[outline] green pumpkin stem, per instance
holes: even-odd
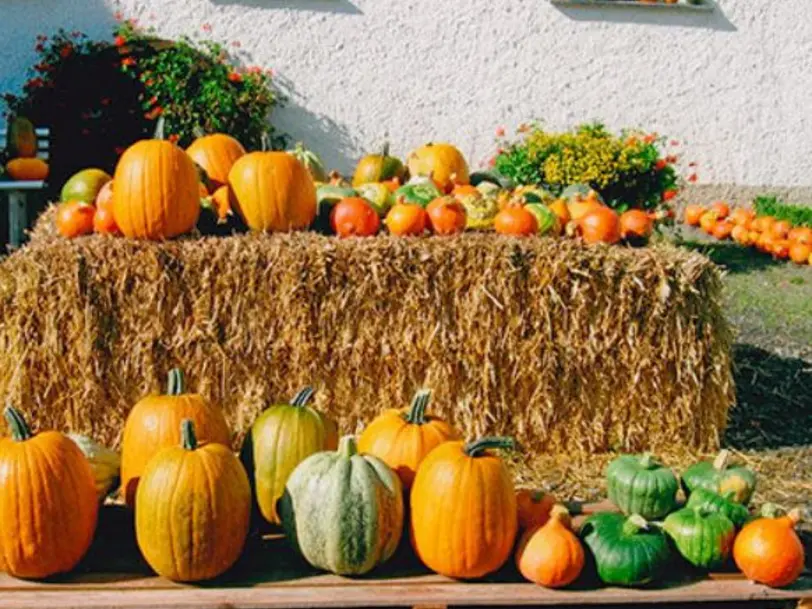
[[[165,140],[165,118],[162,116],[156,120],[156,126],[153,138],[157,140]]]
[[[349,458],[357,454],[357,443],[354,435],[345,435],[339,441],[337,453],[343,457]]]
[[[390,143],[387,141],[385,141],[382,148],[381,154],[381,158],[383,159],[389,156],[390,148]]]
[[[637,514],[633,514],[627,518],[623,525],[623,534],[629,536],[637,534],[641,530],[647,530],[650,524],[641,516]]]
[[[639,462],[641,467],[645,469],[653,469],[656,465],[655,459],[651,453],[645,452],[640,458]]]
[[[185,390],[185,380],[183,371],[179,368],[175,368],[169,371],[168,380],[167,395],[172,396],[178,396],[183,394]]]
[[[186,450],[192,451],[196,450],[198,443],[195,432],[193,420],[189,419],[184,419],[181,423],[181,429],[182,447]]]
[[[414,425],[422,425],[426,423],[425,412],[431,398],[431,390],[427,389],[421,389],[414,395],[409,412],[406,417],[407,422]]]
[[[727,467],[730,456],[730,451],[726,449],[722,449],[716,457],[713,462],[713,466],[714,470],[719,471],[725,471]]]
[[[270,136],[268,132],[264,131],[261,135],[261,140],[260,138],[261,146],[261,152],[265,152],[269,151],[271,147]]]
[[[779,518],[782,514],[782,510],[776,505],[772,503],[765,503],[762,507],[760,511],[760,515],[765,518]]]
[[[487,436],[477,440],[466,443],[463,448],[463,452],[470,457],[477,457],[482,455],[487,449],[498,449],[513,450],[516,446],[515,439],[508,437]]]
[[[4,416],[11,431],[12,439],[16,442],[20,442],[25,441],[31,438],[32,434],[21,413],[11,405],[7,405],[4,411]]]
[[[200,138],[205,137],[206,133],[205,132],[199,125],[195,125],[192,130],[192,132],[195,138]]]
[[[309,386],[303,388],[295,395],[291,401],[291,405],[297,407],[304,407],[311,399],[314,394],[314,389]]]

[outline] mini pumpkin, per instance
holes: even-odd
[[[693,464],[684,471],[681,477],[682,488],[688,496],[697,488],[703,488],[720,494],[724,496],[732,492],[731,499],[744,505],[748,504],[756,486],[756,474],[751,470],[742,466],[731,466],[730,461],[730,451],[725,449],[721,451],[713,461],[703,461]]]
[[[430,143],[412,152],[408,158],[408,168],[411,176],[422,176],[430,178],[445,193],[451,192],[456,184],[468,184],[470,180],[468,165],[462,153],[453,145],[446,143]]]
[[[17,181],[41,181],[47,179],[49,172],[49,167],[47,163],[41,159],[24,157],[26,158],[15,158],[7,162],[6,167],[6,172],[11,179]]]
[[[428,222],[428,217],[426,211],[422,206],[412,203],[398,202],[389,210],[384,221],[390,233],[397,236],[420,236],[425,233]]]
[[[363,237],[374,236],[380,228],[380,219],[378,214],[375,210],[365,199],[358,197],[347,197],[338,202],[333,208],[330,214],[330,221],[333,232],[340,237]]]
[[[795,529],[800,520],[800,510],[794,510],[783,516],[778,516],[772,506],[765,506],[764,516],[749,523],[741,530],[734,543],[733,554],[735,563],[748,579],[773,587],[781,587],[789,585],[797,580],[804,568],[805,560],[805,550]]]
[[[598,205],[585,213],[576,222],[577,232],[585,242],[589,244],[602,243],[613,244],[618,242],[621,237],[621,228],[619,216],[615,211],[602,205]]]
[[[678,483],[673,471],[659,463],[650,453],[639,455],[622,455],[613,460],[607,467],[606,474],[608,497],[626,515],[638,514],[646,519],[656,519],[665,516],[675,508]]]
[[[651,236],[654,226],[653,220],[645,211],[637,209],[627,211],[620,215],[619,221],[620,225],[620,235],[622,239],[629,241],[645,241]]]
[[[359,161],[354,174],[352,183],[355,188],[367,183],[371,183],[386,182],[392,180],[396,180],[401,183],[404,181],[406,170],[401,160],[389,155],[389,143],[385,141],[381,153],[367,155]]]
[[[693,226],[699,226],[701,218],[707,210],[703,207],[695,204],[690,204],[685,207],[683,219],[686,225]]]
[[[467,214],[465,208],[459,201],[457,197],[466,196],[479,196],[479,192],[475,195],[455,194],[454,196],[437,198],[428,205],[427,210],[428,217],[432,232],[438,235],[452,235],[460,233],[465,230],[467,222]]]
[[[582,546],[576,535],[572,531],[572,525],[567,509],[560,505],[555,505],[546,524],[526,532],[519,544],[516,553],[516,564],[521,574],[531,582],[550,588],[560,588],[569,585],[578,578],[585,564],[585,554]]]
[[[94,218],[97,211],[93,206],[82,202],[74,201],[70,201],[59,204],[55,218],[55,225],[59,234],[67,238],[74,238],[80,236],[91,234],[94,229]]]
[[[509,205],[500,211],[494,218],[494,228],[497,233],[505,235],[520,236],[528,236],[538,234],[538,222],[535,215],[524,207],[519,205]]]

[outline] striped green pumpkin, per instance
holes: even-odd
[[[309,457],[297,466],[288,480],[285,492],[279,503],[279,510],[285,532],[292,546],[314,567],[342,575],[360,575],[368,572],[391,557],[400,542],[403,525],[403,506],[401,484],[397,475],[382,461],[374,456],[358,455],[354,436],[346,436],[341,439],[337,452],[320,452]]]

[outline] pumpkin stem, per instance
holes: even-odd
[[[488,449],[500,449],[511,450],[515,448],[516,444],[514,439],[509,437],[504,437],[488,436],[477,440],[466,443],[462,450],[467,456],[474,457],[480,456]]]
[[[633,514],[624,522],[622,530],[623,534],[629,536],[637,534],[641,530],[647,530],[650,524],[641,516],[637,514]]]
[[[206,133],[205,132],[199,125],[195,125],[192,130],[192,132],[195,138],[200,138],[205,137]]]
[[[802,514],[800,508],[794,508],[787,513],[787,517],[791,522],[793,527],[801,523],[802,519]]]
[[[726,449],[722,449],[716,457],[713,462],[713,466],[714,470],[719,471],[724,471],[727,467],[730,456],[730,451]]]
[[[11,405],[7,405],[4,411],[4,416],[11,431],[12,439],[17,442],[25,441],[31,438],[32,434],[21,413]]]
[[[165,118],[162,116],[157,119],[156,124],[154,135],[154,139],[159,140],[165,140]]]
[[[181,423],[181,429],[182,447],[186,450],[192,451],[196,449],[198,445],[193,422],[191,419],[184,419]]]
[[[382,158],[389,156],[390,147],[390,143],[387,141],[385,141],[382,148],[381,155]]]
[[[340,439],[337,452],[342,456],[346,458],[349,458],[357,454],[357,445],[355,436],[351,435],[346,435]]]
[[[572,526],[571,525],[571,518],[569,510],[565,506],[561,504],[555,504],[552,508],[550,512],[550,520],[558,520],[562,524],[568,527]]]
[[[167,395],[172,396],[178,396],[183,394],[185,390],[185,382],[183,370],[179,368],[175,368],[169,371],[168,382]]]
[[[300,407],[304,407],[310,400],[314,394],[314,389],[309,386],[305,387],[298,392],[291,401],[292,406]]]
[[[781,516],[782,512],[778,506],[772,503],[766,503],[761,507],[760,515],[765,518],[777,518]]]
[[[432,393],[430,389],[421,389],[414,395],[408,415],[406,417],[407,422],[414,425],[422,425],[426,423],[425,414],[426,409],[430,401]]]
[[[646,469],[651,469],[657,465],[652,454],[647,452],[641,456],[639,460],[640,466]]]
[[[264,131],[261,136],[261,151],[266,152],[270,149],[270,136],[268,132]]]

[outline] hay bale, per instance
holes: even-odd
[[[406,405],[415,388],[428,385],[436,391],[433,409],[471,436],[489,433],[512,434],[534,452],[587,454],[614,449],[661,449],[677,442],[702,451],[717,447],[733,397],[730,360],[731,334],[720,308],[720,276],[715,266],[702,256],[666,246],[635,250],[617,247],[585,247],[576,242],[542,238],[522,240],[475,233],[454,238],[338,240],[304,232],[287,235],[192,239],[156,244],[95,236],[69,241],[42,235],[0,264],[0,394],[26,409],[39,426],[89,433],[115,445],[130,407],[142,394],[162,389],[167,369],[182,365],[192,386],[222,405],[238,435],[270,401],[285,399],[306,383],[318,387],[318,404],[350,432],[384,408]]]

